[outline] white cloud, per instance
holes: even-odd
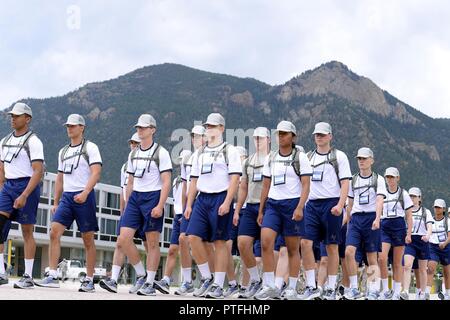
[[[180,63],[204,70],[254,78],[272,84],[279,84],[304,71],[331,60],[338,60],[346,64],[354,71],[369,78],[395,96],[431,116],[450,117],[450,93],[448,89],[450,69],[450,34],[444,32],[450,28],[450,2],[443,0],[400,0],[396,1],[354,0],[283,1],[267,0],[220,0],[210,1],[202,0],[180,1],[174,0],[152,1],[136,0],[125,5],[123,1],[95,1],[81,0],[47,4],[37,1],[8,1],[0,7],[0,58],[4,63],[0,64],[0,107],[6,107],[21,97],[45,97],[63,94],[89,82],[109,79],[146,65],[168,62]],[[77,4],[81,10],[80,30],[70,30],[67,26],[67,6]]]

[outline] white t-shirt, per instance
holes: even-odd
[[[331,163],[323,163],[329,159],[330,153],[326,154],[321,154],[316,151],[312,155],[310,162],[313,169],[313,175],[311,178],[311,183],[309,197],[310,200],[338,198],[340,197],[341,188],[339,182],[340,181],[345,180],[351,180],[352,176],[349,161],[345,153],[339,150],[336,150],[336,155],[339,171],[339,181],[333,166]]]
[[[186,182],[186,190],[187,196],[189,192],[190,180],[192,168],[192,164],[194,157],[198,151],[197,149],[196,151],[187,158],[182,160],[181,171],[181,176],[182,180]]]
[[[400,217],[405,217],[406,211],[414,206],[414,205],[407,191],[402,189],[404,205],[404,210],[399,201],[399,196],[400,188],[398,188],[396,192],[392,193],[387,189],[386,197],[384,201],[383,211],[381,219],[390,219]]]
[[[197,152],[195,153],[192,161],[191,178],[195,178],[198,177],[197,186],[198,191],[205,193],[218,193],[228,190],[230,183],[230,175],[237,174],[242,176],[242,169],[240,155],[236,148],[232,145],[228,145],[227,154],[229,164],[227,166],[224,155],[225,142],[216,147],[210,147],[206,146],[202,152]]]
[[[125,200],[126,196],[126,187],[128,183],[128,175],[126,171],[128,163],[124,163],[121,168],[121,176],[120,185],[122,189],[123,197]]]
[[[349,198],[354,199],[353,205],[352,209],[351,214],[356,213],[363,213],[376,212],[376,201],[377,195],[382,195],[385,199],[387,193],[385,184],[385,180],[383,176],[378,175],[377,191],[373,187],[369,187],[373,184],[373,174],[368,177],[363,177],[358,173],[356,180],[355,190],[354,191],[352,185],[350,185],[349,192]]]
[[[183,213],[182,200],[182,185],[181,180],[177,185],[176,181],[177,183],[178,178],[173,179],[172,188],[174,203],[174,211],[177,216],[177,214],[181,214]]]
[[[128,159],[127,173],[134,175],[133,191],[142,192],[160,191],[162,187],[162,183],[160,175],[162,172],[172,171],[172,164],[170,156],[167,150],[161,146],[159,149],[159,169],[154,160],[149,160],[152,156],[155,157],[154,153],[157,147],[157,143],[153,143],[149,149],[143,150],[140,145],[134,155],[134,157],[138,159],[131,159],[133,151],[130,152]]]
[[[449,218],[444,218],[440,220],[437,220],[433,217],[434,223],[432,227],[433,232],[429,242],[433,244],[438,244],[447,240],[448,234],[450,230],[450,223]],[[445,224],[445,219],[447,219],[447,229],[446,231]]]
[[[4,163],[5,179],[15,179],[29,177],[33,176],[33,170],[31,164],[34,161],[44,161],[43,145],[40,139],[34,134],[28,138],[28,144],[30,152],[30,159],[28,156],[26,151],[22,146],[25,141],[26,134],[19,136],[12,135],[6,142],[5,140],[7,137],[3,138],[0,142],[0,160]],[[1,148],[4,141],[7,146]]]
[[[65,150],[64,154],[62,154],[65,148],[65,147],[60,150],[58,154],[58,172],[64,173],[63,184],[63,188],[64,192],[78,192],[84,190],[91,175],[90,166],[97,164],[102,165],[102,159],[97,145],[90,141],[86,140],[77,146],[71,146]],[[83,143],[86,143],[86,151],[89,158],[89,164],[81,153],[82,152]],[[62,157],[63,161],[60,161]]]
[[[432,215],[430,211],[427,209],[425,209],[426,215],[425,219],[423,218],[422,213],[422,207],[420,207],[417,211],[413,211],[412,215],[413,217],[413,224],[412,235],[418,235],[422,236],[427,234],[427,226],[429,223],[434,224],[434,220]]]
[[[275,200],[282,200],[298,198],[301,196],[302,190],[302,185],[300,179],[303,176],[312,176],[312,169],[305,153],[299,151],[300,177],[296,174],[292,163],[294,159],[294,150],[289,156],[282,156],[278,151],[271,164],[271,155],[266,160],[263,169],[263,176],[271,179],[271,183],[268,197]]]

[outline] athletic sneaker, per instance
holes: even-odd
[[[337,300],[337,290],[334,290],[330,288],[326,288],[323,294],[323,300]]]
[[[318,288],[306,287],[306,288],[303,294],[299,297],[301,301],[302,300],[313,300],[317,298],[321,297],[321,292],[320,288]]]
[[[257,300],[263,300],[274,299],[275,297],[279,297],[279,290],[276,288],[265,285],[254,295],[254,299]]]
[[[379,293],[376,291],[369,291],[368,295],[367,296],[366,300],[378,300],[379,298]]]
[[[202,297],[208,290],[213,285],[214,281],[214,277],[215,276],[211,275],[211,278],[208,279],[202,278],[200,284],[199,288],[196,288],[194,291],[193,296],[198,297]]]
[[[343,285],[339,285],[338,289],[337,289],[340,296],[343,296],[345,293],[345,287]]]
[[[284,297],[285,292],[288,286],[289,285],[285,282],[283,282],[283,285],[281,289],[276,288],[278,291],[278,295],[272,299],[278,300],[282,300]]]
[[[223,289],[218,285],[217,284],[213,284],[205,294],[205,298],[218,299],[223,299],[224,297]]]
[[[408,292],[404,291],[403,290],[400,294],[400,299],[403,300],[409,300],[409,296]]]
[[[60,287],[58,279],[53,278],[53,277],[48,275],[43,279],[41,281],[35,282],[36,286],[41,287],[55,288],[59,288]]]
[[[30,289],[34,288],[34,282],[32,278],[27,274],[25,272],[22,277],[18,282],[14,283],[14,288],[21,289]]]
[[[262,285],[262,280],[258,280],[260,281],[252,281],[249,288],[246,291],[243,295],[243,298],[250,299],[248,298],[253,298],[255,294],[259,291]]]
[[[146,282],[146,283],[143,284],[141,288],[137,291],[137,295],[146,296],[154,296],[156,295],[156,291],[154,287],[154,284],[151,284]]]
[[[390,290],[380,293],[379,300],[392,300],[393,294],[393,290]]]
[[[9,281],[7,275],[5,274],[0,274],[0,285],[8,284]]]
[[[444,300],[450,300],[450,295],[446,294],[445,293],[443,301]]]
[[[349,300],[356,300],[361,298],[363,296],[357,288],[350,288],[344,295],[344,299]]]
[[[430,300],[430,293],[425,293],[424,298],[424,300]]]
[[[113,293],[117,293],[117,282],[114,280],[110,278],[106,279],[102,279],[99,283],[100,287],[108,291]]]
[[[146,280],[146,275],[145,275],[137,278],[135,284],[129,289],[129,293],[131,294],[135,294],[141,289],[144,284]]]
[[[81,285],[78,291],[80,292],[84,292],[91,293],[95,292],[95,288],[93,280],[89,280],[85,279],[81,284]]]
[[[230,297],[239,292],[239,285],[237,284],[233,285],[229,285],[229,286],[223,295],[225,297]]]
[[[439,291],[437,294],[437,295],[440,300],[444,300],[445,296],[443,295],[445,294],[441,292],[443,291]]]
[[[403,300],[401,298],[401,295],[399,294],[394,293],[393,298],[392,296],[392,300],[397,300],[395,301],[399,300]]]
[[[167,281],[163,279],[159,281],[155,281],[153,285],[154,288],[164,294],[169,294],[170,292],[170,288],[169,290],[170,284],[166,282]]]
[[[299,296],[297,292],[294,288],[288,287],[284,292],[283,296],[283,300],[299,300]]]
[[[189,293],[193,293],[194,291],[194,287],[192,282],[183,282],[179,289],[178,289],[174,292],[176,296],[177,295],[183,296]]]

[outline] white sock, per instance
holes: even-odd
[[[86,276],[86,280],[90,281],[91,283],[93,281],[93,277]]]
[[[52,278],[57,279],[58,277],[57,271],[55,270],[49,270],[49,276],[54,277]]]
[[[156,272],[154,271],[147,270],[147,276],[146,283],[153,284],[155,278]]]
[[[284,281],[283,277],[276,277],[275,280],[275,287],[279,289],[281,289],[283,286]]]
[[[25,265],[25,273],[31,277],[32,277],[33,271],[33,269],[34,259],[24,259]]]
[[[218,285],[219,287],[223,288],[226,274],[226,272],[215,272],[215,274],[214,283]]]
[[[357,275],[353,275],[355,276],[349,276],[350,284],[350,288],[358,288],[358,282]]]
[[[389,290],[388,283],[388,279],[381,279],[382,283],[382,293],[387,292]]]
[[[189,283],[192,282],[192,272],[191,268],[182,268],[183,279],[184,281]]]
[[[141,261],[139,263],[133,266],[136,272],[137,277],[140,277],[145,275],[145,269]]]
[[[166,283],[170,284],[171,282],[171,278],[169,276],[165,276],[164,275],[163,280],[165,280]]]
[[[296,289],[297,279],[298,278],[293,277],[289,277],[289,288]]]
[[[447,289],[446,292],[446,294],[450,296],[450,289]]]
[[[202,277],[205,279],[209,279],[211,278],[211,274],[208,262],[205,263],[200,265],[197,265]]]
[[[445,284],[446,283],[442,283],[441,287],[441,291],[444,292],[446,291]]]
[[[425,292],[426,294],[430,294],[431,290],[431,286],[426,286]]]
[[[252,268],[249,268],[247,269],[250,275],[251,282],[252,281],[259,281],[260,279],[259,272],[257,266],[256,266]]]
[[[274,272],[264,272],[265,284],[266,285],[273,288],[275,285],[275,279]]]
[[[2,252],[0,255],[0,274],[5,274],[6,271],[4,265],[4,255]]]
[[[399,282],[395,282],[394,280],[394,287],[393,285],[394,290],[394,294],[399,294],[401,291],[401,283]]]
[[[237,285],[237,281],[236,280],[232,280],[228,282],[229,286],[236,286]]]
[[[315,270],[313,269],[311,270],[309,270],[305,271],[306,276],[306,280],[307,286],[312,288],[316,288]]]
[[[328,282],[327,286],[333,290],[336,288],[337,279],[337,275],[329,275],[328,278]]]
[[[121,269],[121,266],[115,265],[113,265],[112,268],[111,275],[111,279],[117,282],[118,280]]]

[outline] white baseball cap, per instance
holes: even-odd
[[[422,196],[421,190],[420,189],[416,187],[411,187],[413,188],[410,188],[408,192],[409,194],[410,195],[420,197]]]
[[[152,115],[148,114],[142,114],[139,118],[137,123],[136,123],[134,127],[141,127],[145,128],[150,127],[155,127],[156,129],[156,121]]]
[[[315,129],[313,133],[313,135],[316,134],[332,134],[332,128],[330,124],[325,122],[320,122],[315,125]]]
[[[134,133],[130,139],[127,141],[129,142],[133,141],[134,142],[140,143],[141,141],[141,139],[140,139],[138,134],[136,133]]]
[[[384,176],[386,177],[387,176],[400,177],[400,174],[397,168],[393,167],[390,167],[386,169],[385,174]]]
[[[236,148],[238,151],[241,157],[242,156],[247,157],[248,155],[247,151],[244,147],[240,146],[236,146]]]
[[[370,148],[364,147],[359,149],[356,157],[354,158],[373,158],[374,156],[373,152]]]
[[[30,115],[28,116],[32,117],[32,111],[30,107],[27,104],[20,102],[16,103],[15,103],[11,111],[8,112],[8,114],[13,115],[17,115],[19,116],[25,114]]]
[[[179,157],[177,158],[180,159],[184,159],[184,158],[189,156],[193,153],[189,150],[182,150],[180,153]]]
[[[85,126],[85,120],[81,115],[77,114],[70,114],[67,119],[66,123],[62,124],[65,126],[70,125],[80,125]]]
[[[197,125],[193,127],[191,131],[191,134],[204,135],[205,135],[205,129],[204,127],[200,125]]]
[[[223,116],[221,114],[217,113],[211,113],[210,116],[209,114],[205,123],[203,123],[204,127],[206,125],[211,125],[216,126],[220,125],[225,126],[225,120]]]
[[[445,201],[442,199],[436,199],[434,202],[434,207],[447,208],[446,205]]]
[[[253,137],[270,137],[270,133],[268,129],[265,127],[258,127],[254,130]]]
[[[284,132],[290,132],[294,134],[295,135],[297,134],[295,125],[292,122],[288,121],[282,121],[278,123],[276,130],[277,133],[281,131]]]

